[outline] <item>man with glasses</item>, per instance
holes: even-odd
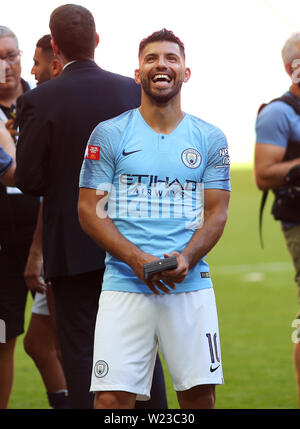
[[[0,296],[0,319],[4,321],[6,328],[6,343],[0,343],[0,408],[7,408],[13,381],[13,358],[17,335],[24,333],[24,313],[28,289],[24,280],[24,271],[36,223],[40,201],[38,197],[23,195],[19,189],[13,186],[9,187],[0,184]],[[0,26],[0,119],[3,127],[5,123],[7,128],[15,139],[17,138],[16,109],[16,101],[18,97],[30,89],[28,84],[21,77],[20,52],[16,36],[10,29],[4,26]]]
[[[16,114],[16,98],[31,88],[29,86],[21,77],[21,66],[20,62],[21,52],[18,46],[18,40],[12,31],[8,28],[4,26],[0,26],[0,119],[5,122],[8,129],[13,137],[16,137],[16,128],[15,124]]]

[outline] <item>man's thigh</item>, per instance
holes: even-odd
[[[209,288],[192,292],[173,294],[167,296],[163,296],[158,308],[159,320],[158,335],[159,347],[166,362],[176,391],[183,391],[188,390],[198,385],[212,385],[224,383],[223,376],[217,312],[214,292],[213,288]]]
[[[283,233],[286,241],[287,247],[291,255],[295,270],[295,281],[297,285],[298,289],[298,300],[300,304],[300,225],[296,225],[296,226],[287,229],[283,229]],[[299,318],[300,316],[300,312],[299,310],[298,317]]]
[[[28,291],[24,277],[24,270],[28,255],[28,244],[24,245],[16,246],[0,246],[0,274],[1,278],[0,283],[0,319],[4,321],[6,330],[6,341],[16,337],[24,332],[24,315]]]
[[[95,334],[95,341],[91,391],[126,391],[136,394],[138,400],[145,400],[149,399],[154,365],[157,352],[157,340],[155,334],[155,314],[153,310],[153,296],[145,294],[128,293],[124,292],[104,291],[100,298]]]

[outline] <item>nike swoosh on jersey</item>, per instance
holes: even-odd
[[[125,148],[122,153],[123,156],[127,156],[134,153],[139,152],[142,150],[138,150],[127,152],[126,153]]]
[[[211,364],[210,369],[210,371],[211,373],[217,370],[220,366],[219,364],[217,367],[213,368]]]

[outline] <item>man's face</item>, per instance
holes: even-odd
[[[17,56],[19,53],[18,48],[15,41],[12,37],[2,37],[0,40],[0,58],[4,58],[10,55],[16,55],[16,62],[14,64],[10,64],[5,60],[5,73],[6,83],[0,83],[0,96],[17,90],[19,86],[21,78],[21,70],[20,57]]]
[[[37,47],[35,51],[34,58],[33,57],[34,64],[30,73],[34,75],[38,85],[49,80],[51,78],[50,65],[51,61],[48,55],[43,53],[42,48],[38,47]]]
[[[187,81],[190,76],[190,70],[185,67],[185,61],[179,47],[176,43],[165,41],[158,41],[146,45],[140,55],[139,62],[139,70],[135,71],[136,82],[142,86],[144,92],[154,101],[159,104],[164,104],[180,93],[182,83]]]

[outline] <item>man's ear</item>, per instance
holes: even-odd
[[[184,83],[185,82],[186,82],[190,79],[191,73],[191,72],[190,68],[186,68],[185,71]]]
[[[100,41],[100,38],[98,33],[96,31],[96,35],[95,48],[97,47]]]
[[[60,75],[62,71],[63,66],[62,65],[58,58],[54,58],[51,62],[50,67],[50,71],[51,79],[56,77]]]
[[[53,38],[51,38],[51,45],[55,56],[59,56],[58,55],[60,51],[59,47],[58,46],[55,42]]]
[[[286,63],[284,66],[287,74],[291,77],[291,75],[292,75],[294,71],[292,67],[291,63]]]
[[[140,74],[139,69],[136,69],[135,72],[135,82],[140,85],[141,83]]]

